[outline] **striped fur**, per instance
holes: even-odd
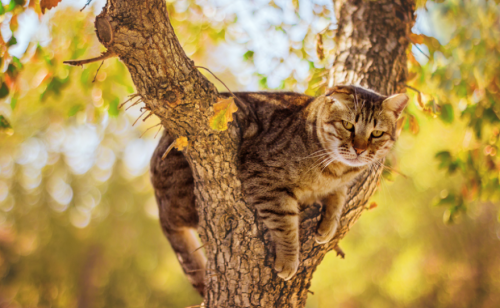
[[[320,200],[324,205],[324,214],[317,231],[316,241],[321,244],[329,242],[335,234],[346,198],[347,187],[361,171],[378,162],[386,155],[396,139],[396,122],[398,117],[408,100],[405,94],[387,97],[357,86],[338,86],[325,95],[316,98],[294,93],[237,93],[239,98],[253,107],[260,122],[256,131],[243,139],[239,153],[240,163],[240,177],[247,202],[256,208],[258,216],[270,231],[276,250],[275,268],[279,276],[287,280],[295,275],[299,262],[299,206],[306,206]],[[352,124],[352,130],[345,129],[344,121]],[[379,130],[384,133],[377,138],[371,134]]]

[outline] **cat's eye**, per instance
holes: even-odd
[[[374,130],[372,133],[372,137],[376,138],[380,137],[385,133],[382,131],[378,130]]]
[[[351,123],[347,121],[343,120],[342,123],[345,128],[350,131],[352,131],[354,129],[354,125]]]

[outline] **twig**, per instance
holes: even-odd
[[[161,122],[157,124],[152,126],[147,129],[141,134],[140,138],[142,138],[146,132],[155,127],[162,124],[161,123]]]
[[[327,31],[330,30],[329,27],[333,24],[332,22],[328,24],[324,29],[317,33],[319,34],[323,34]],[[333,31],[336,31],[336,29],[330,29]]]
[[[154,140],[156,138],[158,134],[161,130],[162,126],[160,126],[157,132],[154,137]]]
[[[176,140],[174,140],[165,151],[161,158],[161,160],[164,160],[171,150],[172,150],[176,143]]]
[[[142,102],[142,99],[137,100],[134,104],[133,104],[126,108],[125,110],[127,110],[136,105]]]
[[[95,76],[92,82],[93,83],[94,83],[99,72],[99,71],[101,68],[104,62],[104,60],[103,60],[100,65],[97,71],[96,72]]]
[[[82,66],[85,64],[96,62],[110,58],[115,56],[117,55],[113,52],[109,50],[108,50],[100,56],[93,58],[81,60],[74,60],[64,61],[63,63],[74,66]]]
[[[138,96],[139,96],[141,95],[136,93],[129,96],[131,97],[123,103],[119,105],[118,109],[119,107],[119,109],[127,103],[133,99]]]
[[[313,292],[309,290],[307,290],[307,292],[313,295],[314,295],[314,292]]]
[[[250,114],[257,122],[257,118],[253,110],[254,109],[249,108],[226,86],[226,84],[213,73],[207,68],[202,66],[194,66],[194,68],[201,68],[206,70],[215,77],[218,81],[222,83],[228,91],[235,99],[236,104],[238,108],[245,112],[248,116]]]
[[[345,258],[345,254],[341,248],[339,247],[341,246],[336,245],[334,248],[334,250],[337,252],[337,256],[339,256],[343,259]]]
[[[143,121],[144,122],[151,116],[154,114],[152,112],[144,118]]]
[[[147,111],[147,110],[143,112],[135,121],[132,126],[134,126],[137,122]]]
[[[89,4],[93,1],[92,0],[88,0],[84,7],[79,11],[81,12],[89,5],[91,5]]]
[[[191,254],[192,254],[206,246],[208,244],[205,244],[195,249]]]
[[[199,269],[195,270],[191,270],[185,272],[187,273],[189,273],[198,272],[205,271],[205,269]]]
[[[430,56],[429,56],[422,51],[418,46],[418,45],[414,43],[413,45],[415,46],[417,50],[418,50],[425,56],[430,60]]]
[[[404,86],[420,94],[422,93],[422,92],[415,88],[406,84],[403,84]]]
[[[402,176],[406,179],[408,178],[408,176],[397,170],[389,166],[385,165],[384,164],[384,168],[385,168]]]

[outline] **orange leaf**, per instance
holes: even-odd
[[[419,125],[417,119],[412,115],[410,115],[409,122],[409,126],[410,130],[414,135],[418,134],[419,130]]]
[[[179,151],[183,151],[188,145],[188,141],[187,137],[183,136],[181,136],[175,140],[175,148]]]
[[[412,42],[412,43],[417,44],[423,44],[424,40],[424,36],[420,35],[421,34],[410,33],[409,37]]]
[[[40,5],[43,14],[44,13],[46,9],[50,9],[57,6],[61,0],[41,0]]]
[[[376,208],[378,206],[376,202],[372,202],[369,206],[368,209],[370,210]]]

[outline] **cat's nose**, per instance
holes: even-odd
[[[363,139],[362,137],[358,137],[356,136],[353,141],[353,142],[352,146],[356,153],[358,155],[362,154],[367,148],[368,146],[368,144],[367,140]]]
[[[366,149],[367,148],[358,148],[354,147],[354,149],[357,155],[359,155],[363,153]]]

